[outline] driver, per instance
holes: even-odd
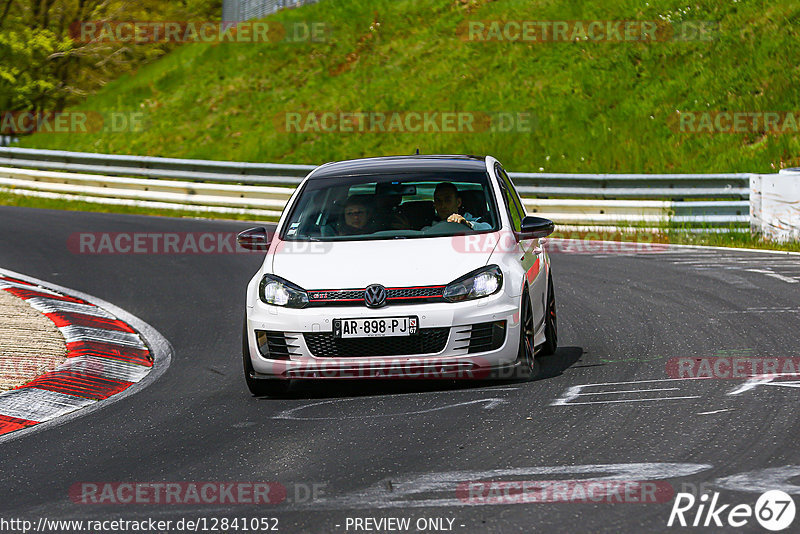
[[[345,203],[343,212],[344,220],[340,222],[337,228],[339,235],[358,235],[371,233],[375,231],[371,218],[371,210],[363,200],[357,197],[349,197]]]
[[[493,227],[490,223],[480,221],[480,218],[475,217],[467,212],[460,214],[462,207],[462,199],[456,186],[450,182],[442,182],[436,185],[434,193],[434,205],[437,216],[442,221],[462,224],[473,230],[478,231],[488,230]]]

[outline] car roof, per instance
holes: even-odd
[[[313,180],[337,177],[376,174],[422,173],[431,172],[486,172],[486,161],[484,157],[465,155],[409,155],[358,159],[324,164],[315,170],[308,179]]]

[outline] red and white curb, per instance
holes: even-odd
[[[10,433],[23,433],[26,429],[50,422],[77,411],[89,411],[101,404],[126,396],[156,379],[169,366],[172,350],[168,342],[149,325],[108,303],[87,295],[5,270],[0,270],[0,289],[19,297],[51,320],[64,336],[67,349],[66,360],[53,370],[45,373],[20,387],[0,394],[0,436]]]

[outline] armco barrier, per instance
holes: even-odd
[[[112,204],[126,204],[146,207],[201,211],[212,213],[240,213],[266,218],[276,218],[296,187],[315,166],[215,161],[116,155],[0,147],[0,178],[0,190],[25,195]],[[746,228],[750,220],[750,174],[680,174],[652,175],[632,174],[598,175],[535,173],[509,173],[524,198],[527,211],[549,217],[564,225],[595,226],[631,224],[657,226],[669,220],[691,227],[736,226]]]

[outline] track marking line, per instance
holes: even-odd
[[[687,378],[669,379],[656,379],[636,381],[601,383],[586,384],[570,386],[562,396],[550,403],[550,406],[562,406],[615,403],[634,402],[645,402],[675,400],[680,400],[702,398],[699,396],[679,396],[635,399],[604,400],[581,402],[575,402],[578,397],[605,394],[642,393],[679,390],[681,388],[653,388],[638,390],[619,390],[597,391],[586,391],[586,388],[615,386],[632,384],[636,385],[643,384],[659,384],[663,382],[678,382],[682,383],[688,380],[704,380],[711,377],[685,377]]]
[[[272,419],[293,420],[332,420],[374,418],[399,417],[410,415],[415,415],[450,409],[462,406],[485,403],[484,409],[490,410],[499,405],[508,403],[507,399],[497,398],[486,398],[475,400],[453,403],[426,409],[414,410],[403,412],[376,414],[366,414],[362,413],[350,416],[341,414],[335,417],[327,417],[323,416],[319,417],[311,416],[305,417],[301,415],[294,415],[299,411],[320,406],[333,404],[352,399],[336,399],[316,402],[284,410],[272,417]]]
[[[756,375],[749,377],[746,382],[730,391],[727,395],[738,395],[752,390],[758,386],[763,385],[767,385],[783,387],[800,388],[800,381],[789,381],[773,382],[776,378],[785,377],[799,378],[797,373],[774,373],[776,374],[762,375]]]
[[[793,278],[782,275],[774,272],[775,271],[764,269],[746,269],[747,272],[759,273],[764,275],[769,276],[788,283],[798,283],[798,280]]]
[[[561,404],[551,404],[551,406],[560,405],[564,405],[568,406],[577,405],[605,404],[614,403],[640,402],[673,400],[694,399],[702,398],[700,396],[677,396],[675,397],[663,397],[657,398],[635,399],[614,400],[581,402],[569,402]]]
[[[681,389],[679,388],[657,388],[655,389],[627,390],[617,391],[598,392],[580,393],[576,395],[589,395],[612,394],[635,393],[643,392],[662,391],[672,391]]]
[[[764,307],[760,308],[748,308],[743,310],[722,311],[718,313],[725,314],[732,314],[755,313],[800,313],[800,307],[779,307],[773,308]]]

